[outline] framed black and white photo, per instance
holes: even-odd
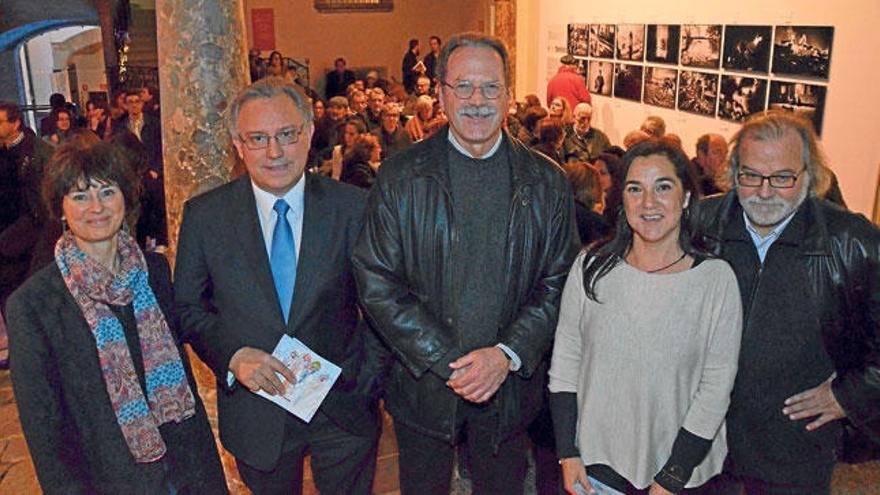
[[[772,71],[776,75],[789,75],[823,79],[828,79],[829,74],[834,27],[800,26],[777,26],[775,30]]]
[[[682,70],[680,75],[678,97],[678,110],[706,116],[714,116],[718,91],[719,76],[717,74]]]
[[[821,135],[826,93],[827,88],[824,86],[798,82],[775,81],[771,81],[768,108],[790,111],[803,117],[812,122],[817,135]]]
[[[613,58],[615,45],[615,31],[616,25],[612,24],[591,24],[589,30],[590,34],[589,43],[589,53],[591,57],[608,58]]]
[[[641,101],[641,95],[643,72],[643,67],[638,65],[626,64],[619,63],[615,65],[614,90],[614,96],[621,98],[637,101]]]
[[[678,64],[679,56],[680,25],[658,24],[651,24],[647,26],[646,45],[646,60],[650,62],[674,64]]]
[[[611,96],[613,84],[613,63],[599,60],[590,60],[589,66],[588,90],[594,95]]]
[[[587,75],[588,63],[587,59],[577,59],[577,64],[576,66],[577,74],[584,78],[586,80]]]
[[[579,56],[588,56],[588,24],[568,24],[568,31],[567,50],[569,54]]]
[[[718,69],[720,60],[722,25],[700,25],[688,24],[682,26],[681,35],[681,54],[680,58],[681,64],[685,66],[714,69]]]
[[[645,24],[622,24],[618,26],[617,35],[617,59],[629,61],[642,61],[644,57]]]
[[[723,68],[728,70],[767,73],[769,69],[771,34],[771,26],[735,26],[727,25],[725,28],[723,58]]]
[[[671,109],[675,109],[675,104],[677,81],[677,69],[648,66],[645,70],[643,103]]]
[[[740,122],[750,115],[764,110],[765,101],[767,94],[767,79],[728,75],[723,75],[721,81],[718,110],[718,117],[728,120]]]

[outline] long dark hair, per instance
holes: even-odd
[[[702,234],[699,224],[699,200],[702,195],[692,164],[681,149],[659,139],[653,138],[636,145],[629,149],[620,161],[620,172],[621,182],[625,181],[632,163],[636,158],[657,155],[665,157],[673,164],[676,175],[681,182],[685,194],[690,193],[690,199],[687,207],[683,210],[680,222],[679,245],[686,254],[697,257],[709,257],[710,253],[702,238]],[[584,287],[587,297],[598,302],[595,290],[596,283],[623,260],[631,248],[633,240],[633,231],[627,220],[624,208],[621,206],[616,216],[615,235],[599,242],[588,252],[584,262]]]

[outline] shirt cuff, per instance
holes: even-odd
[[[517,354],[505,344],[499,343],[495,346],[500,348],[510,360],[509,367],[510,372],[517,372],[521,368],[522,364],[521,360]]]

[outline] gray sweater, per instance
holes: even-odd
[[[694,470],[687,487],[699,486],[721,471],[727,451],[724,421],[735,376],[740,343],[742,314],[740,297],[734,273],[724,261],[709,259],[689,270],[665,275],[646,273],[622,262],[595,284],[598,302],[587,298],[584,291],[582,268],[585,254],[581,254],[572,267],[563,294],[551,365],[549,386],[551,392],[576,392],[578,399],[578,431],[576,441],[584,465],[603,464],[612,468],[638,488],[647,488],[668,459],[677,434],[682,427],[700,437],[714,440],[705,460]]]

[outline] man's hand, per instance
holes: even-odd
[[[649,491],[649,495],[673,495],[673,491],[672,493],[657,483],[655,481],[650,487]]]
[[[837,401],[833,394],[831,384],[837,373],[834,373],[824,382],[818,386],[795,395],[785,400],[783,414],[788,415],[790,420],[797,420],[819,416],[816,420],[810,423],[805,427],[809,431],[813,431],[832,421],[846,417],[846,413]]]
[[[575,488],[575,483],[580,484],[587,493],[592,494],[597,493],[590,483],[586,473],[585,467],[582,460],[578,457],[571,457],[569,458],[560,459],[560,465],[562,476],[563,488],[567,494],[574,495],[578,493]]]
[[[509,360],[499,347],[487,347],[475,350],[461,357],[448,365],[454,370],[447,384],[456,394],[471,402],[480,403],[487,401],[492,397],[506,378],[509,371]]]
[[[235,377],[237,381],[253,392],[262,390],[271,395],[283,395],[288,383],[295,383],[295,378],[289,369],[280,361],[265,351],[249,347],[243,347],[235,353],[230,361],[229,369]],[[276,372],[281,373],[284,377],[287,383],[278,379]]]

